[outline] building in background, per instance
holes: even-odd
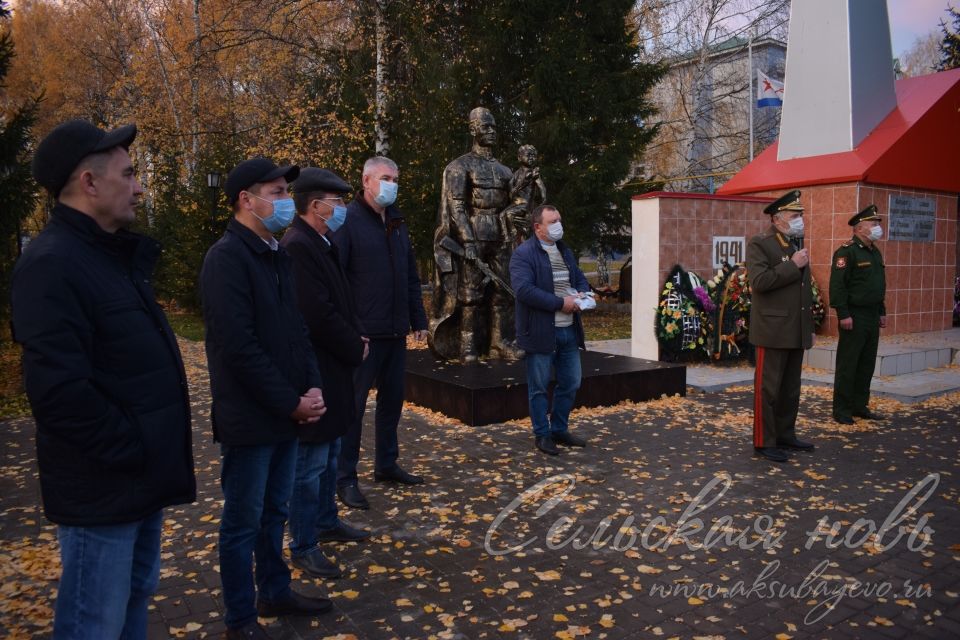
[[[669,70],[652,95],[658,107],[659,134],[649,146],[634,175],[646,176],[645,180],[665,182],[665,191],[712,192],[750,161],[750,110],[753,110],[754,156],[778,139],[780,118],[779,107],[757,107],[757,71],[776,80],[783,80],[787,47],[782,41],[765,37],[750,43],[747,38],[734,37],[698,52],[669,61]],[[749,57],[752,48],[752,74]],[[750,87],[751,79],[753,83],[752,101]]]

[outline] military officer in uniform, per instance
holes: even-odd
[[[872,204],[847,221],[853,229],[853,238],[839,247],[833,256],[829,292],[830,306],[835,309],[839,320],[839,340],[837,349],[832,413],[835,420],[843,424],[853,424],[853,416],[876,420],[882,417],[868,409],[870,385],[875,365],[880,329],[886,327],[885,292],[885,268],[881,254],[875,243],[883,234],[876,206]]]
[[[763,212],[771,216],[771,227],[765,232],[752,238],[746,249],[746,267],[752,293],[749,339],[756,349],[753,444],[756,454],[776,462],[785,462],[790,458],[784,449],[812,450],[814,445],[797,439],[795,430],[801,387],[801,369],[804,350],[812,347],[813,335],[812,298],[808,251],[802,247],[803,227],[803,209],[799,201],[801,191],[793,190],[767,206]]]

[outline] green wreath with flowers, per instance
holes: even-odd
[[[704,346],[708,328],[708,323],[693,299],[682,294],[674,287],[673,283],[668,281],[665,285],[660,297],[657,315],[657,337],[661,342],[666,343],[682,337],[683,316],[692,318],[697,317],[699,321],[699,334],[696,340],[683,344],[681,348],[685,350],[695,350]]]

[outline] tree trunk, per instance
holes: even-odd
[[[389,99],[389,60],[387,48],[388,33],[386,17],[386,12],[391,0],[375,0],[376,60],[376,82],[375,99],[376,103],[375,118],[376,154],[382,156],[388,156],[390,151],[390,132],[387,118]]]
[[[193,16],[195,37],[193,49],[193,63],[191,67],[190,83],[191,91],[191,156],[188,162],[188,173],[187,180],[190,181],[196,168],[199,156],[200,145],[199,140],[200,101],[199,94],[199,70],[202,52],[200,9],[200,0],[194,0],[194,11]]]

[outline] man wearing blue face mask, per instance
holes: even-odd
[[[568,432],[568,421],[581,380],[580,349],[585,349],[583,328],[580,317],[580,307],[590,287],[573,254],[562,241],[563,231],[560,212],[552,206],[542,205],[534,210],[531,216],[533,235],[515,250],[510,261],[510,276],[516,299],[515,321],[518,345],[525,353],[529,406],[536,448],[549,455],[559,455],[558,444],[569,447],[585,447],[585,439]],[[555,370],[556,380],[552,409],[548,414],[549,404],[548,391],[551,369]]]
[[[355,415],[353,374],[369,352],[369,340],[362,334],[352,291],[339,261],[339,251],[327,236],[342,225],[346,217],[343,197],[352,191],[351,187],[331,170],[309,167],[302,169],[291,188],[298,216],[279,242],[292,258],[298,304],[308,329],[323,380],[327,412],[320,422],[300,428],[294,489],[290,507],[291,563],[312,576],[323,578],[335,578],[341,575],[339,567],[325,557],[318,544],[325,541],[354,542],[365,539],[369,534],[346,523],[338,517],[336,502],[336,463],[340,448],[340,438],[347,430]]]
[[[397,195],[398,167],[392,160],[380,156],[369,159],[364,165],[362,179],[363,191],[348,205],[346,221],[333,237],[339,251],[340,259],[356,300],[362,334],[369,337],[369,355],[357,369],[354,380],[356,411],[352,424],[341,440],[341,450],[337,465],[337,493],[344,505],[365,510],[370,506],[359,487],[356,468],[359,458],[363,416],[369,391],[375,383],[377,388],[375,426],[374,480],[405,484],[422,484],[423,478],[408,472],[398,465],[399,447],[397,431],[403,404],[406,348],[406,336],[412,330],[417,341],[426,339],[427,321],[414,254],[403,215],[394,203]]]
[[[222,238],[207,252],[200,275],[205,326],[205,340],[213,403],[211,415],[215,440],[221,443],[221,483],[225,500],[219,534],[219,558],[228,638],[267,638],[256,617],[320,614],[333,606],[329,599],[302,595],[290,590],[290,573],[282,554],[283,535],[294,479],[299,431],[317,423],[326,411],[317,362],[295,299],[290,258],[272,235],[290,225],[295,207],[287,192],[287,184],[298,177],[299,167],[279,167],[263,157],[241,162],[228,176],[224,190],[234,213]],[[256,558],[256,581],[252,569]]]
[[[756,350],[753,444],[756,455],[775,462],[785,463],[790,457],[784,449],[812,451],[814,445],[797,439],[795,429],[801,390],[801,372],[803,352],[812,346],[813,338],[812,296],[808,252],[802,245],[804,210],[800,202],[801,191],[793,190],[766,207],[763,212],[771,217],[771,227],[765,232],[752,238],[746,248],[746,266],[752,294],[749,327],[749,340]]]

